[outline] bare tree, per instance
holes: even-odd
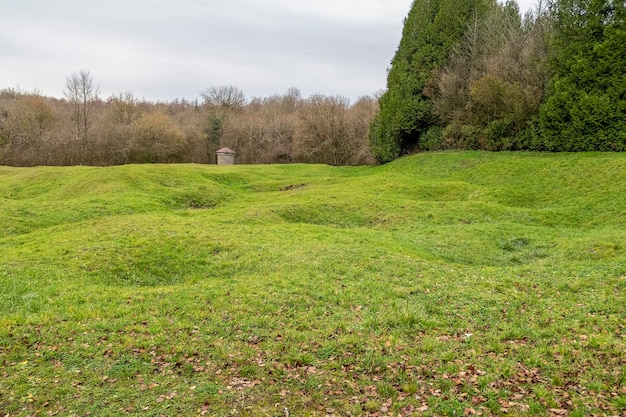
[[[312,163],[327,163],[331,165],[345,165],[349,157],[346,147],[349,139],[349,130],[347,116],[347,111],[349,107],[349,100],[342,96],[335,96],[329,97],[321,95],[312,95],[300,109],[300,122],[295,145],[297,149],[296,158],[299,162]]]
[[[11,144],[19,134],[22,123],[21,116],[16,110],[16,104],[14,99],[5,103],[4,100],[0,101],[0,147]]]
[[[541,1],[536,15],[527,15],[526,20],[522,22],[517,4],[510,0],[500,4],[479,20],[470,25],[462,42],[453,49],[446,65],[431,79],[424,92],[432,101],[434,111],[444,126],[440,146],[452,148],[476,148],[497,150],[522,148],[523,133],[532,117],[536,114],[547,84],[547,51],[545,41],[547,27]]]
[[[298,107],[301,103],[303,99],[300,90],[296,87],[292,87],[282,96],[282,110],[287,113],[292,113],[296,111]]]
[[[73,123],[74,131],[77,139],[81,140],[85,147],[88,141],[89,131],[93,122],[93,117],[94,103],[98,100],[99,90],[99,85],[95,85],[92,77],[89,71],[81,70],[77,73],[74,73],[66,79],[66,90],[63,92],[66,98],[72,106],[71,118]]]
[[[187,153],[188,149],[184,133],[171,117],[164,112],[158,110],[154,112],[143,114],[132,126],[133,134],[129,150],[129,162],[134,163],[174,163],[188,161]]]
[[[213,106],[217,106],[233,110],[239,110],[245,105],[247,100],[243,91],[236,87],[232,86],[219,86],[217,87],[213,86],[200,93],[206,104]]]
[[[350,137],[346,145],[349,149],[349,157],[345,163],[351,165],[374,164],[375,160],[370,151],[368,138],[371,122],[379,110],[378,105],[378,100],[372,96],[362,96],[348,109],[347,115]]]
[[[117,96],[114,95],[108,99],[107,103],[108,111],[107,117],[112,123],[123,126],[130,126],[135,120],[139,118],[140,114],[139,102],[135,97],[132,92],[126,92]]]
[[[49,135],[54,126],[56,117],[47,99],[36,94],[27,94],[17,93],[12,96],[0,95],[0,149],[6,162],[15,165],[27,166],[41,164],[46,162],[48,154],[46,147]]]

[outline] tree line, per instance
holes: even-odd
[[[243,92],[234,86],[216,86],[201,92],[202,101],[175,100],[169,103],[151,103],[127,93],[103,99],[89,71],[80,71],[67,78],[64,98],[58,99],[6,89],[0,92],[0,164],[24,166],[35,165],[110,164],[173,162],[213,163],[216,149],[225,146],[236,150],[238,163],[272,163],[295,162],[346,165],[384,163],[411,152],[447,149],[566,151],[626,151],[626,5],[623,0],[538,0],[535,9],[522,16],[515,0],[415,0],[404,22],[402,38],[388,71],[387,88],[379,97],[365,96],[353,103],[343,96],[314,95],[304,99],[296,87],[279,96],[247,99]]]
[[[185,99],[164,103],[139,100],[130,92],[101,99],[99,86],[88,71],[83,70],[68,76],[63,98],[54,98],[8,89],[0,91],[0,164],[19,166],[52,165],[111,165],[135,163],[215,163],[215,151],[222,147],[229,147],[237,152],[237,163],[322,163],[336,165],[356,165],[374,163],[368,144],[369,125],[379,108],[374,96],[364,96],[352,104],[346,97],[315,95],[304,98],[296,87],[281,95],[248,99],[241,90],[233,86],[214,86],[201,92],[201,100],[189,101]]]
[[[495,0],[415,0],[405,22],[402,38],[389,70],[386,91],[380,98],[380,111],[374,119],[370,133],[371,151],[379,162],[387,162],[409,152],[445,149],[569,151],[626,151],[626,32],[624,21],[626,6],[623,0],[539,0],[534,10],[521,17],[516,1],[500,3]]]

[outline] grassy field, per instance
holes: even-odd
[[[152,165],[112,167],[26,168],[0,167],[0,416],[121,416],[230,416],[323,416],[483,415],[488,416],[623,416],[626,409],[626,154],[559,154],[452,152],[416,155],[379,167],[338,168],[315,165],[249,166]]]

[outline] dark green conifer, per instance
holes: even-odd
[[[542,129],[544,150],[556,151],[626,150],[626,29],[625,25],[626,7],[623,0],[555,0],[554,5],[556,31],[553,41],[551,66],[554,74],[551,83],[551,93],[547,98],[540,110],[540,124]]]

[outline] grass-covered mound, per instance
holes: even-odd
[[[2,416],[51,415],[284,415],[285,406],[293,417],[335,415],[619,415],[626,407],[626,154],[501,154],[457,152],[412,156],[381,167],[338,168],[300,165],[215,167],[194,165],[0,169],[0,409]]]

